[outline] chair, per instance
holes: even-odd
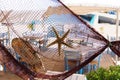
[[[0,33],[0,41],[3,45],[7,46],[9,42],[8,36],[8,32],[4,32],[6,33]]]
[[[2,65],[0,63],[0,71],[3,71],[4,69]]]
[[[100,67],[100,65],[101,55],[100,55],[97,57],[92,61],[88,64],[88,72],[92,71],[90,70],[95,70]]]
[[[113,37],[112,35],[110,38],[110,41],[114,41],[115,39],[114,35]]]
[[[47,46],[46,48],[47,44],[47,40],[43,39],[45,40],[40,40],[39,42],[39,46],[40,50],[45,51],[47,50]]]
[[[64,56],[65,68],[65,70],[70,70],[72,68],[70,64],[69,65],[69,61],[70,61],[75,63],[75,67],[76,66],[80,64],[80,61],[82,57],[79,53],[79,51],[74,51],[76,50],[73,51],[69,50],[71,51],[67,50],[63,49],[65,50],[63,50],[65,58]],[[81,69],[76,73],[78,73],[82,74],[83,73],[83,69]],[[74,67],[74,66],[73,65],[73,67]]]
[[[93,47],[93,43],[91,42],[81,42],[80,44],[85,46],[89,46]]]
[[[39,41],[39,46],[40,50],[45,51],[47,50],[47,46],[46,48],[48,40],[48,39],[47,35],[44,35],[44,39]]]
[[[89,41],[89,37],[90,38],[88,34],[87,37],[86,42],[85,40],[81,42],[81,45],[88,46],[94,47],[93,46],[93,42]]]

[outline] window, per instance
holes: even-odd
[[[80,15],[80,17],[89,22],[93,19],[94,15],[92,14],[88,14],[86,15]]]

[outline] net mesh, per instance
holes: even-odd
[[[22,61],[26,62],[31,70],[37,72],[42,72],[42,70],[45,74],[46,70],[66,71],[63,68],[65,67],[64,62],[63,64],[64,58],[68,55],[64,55],[68,52],[65,51],[73,52],[78,51],[79,55],[81,55],[80,61],[80,65],[75,65],[75,67],[66,72],[64,78],[71,75],[72,74],[81,68],[86,65],[94,59],[109,46],[118,56],[119,54],[119,42],[120,41],[111,43],[112,46],[110,46],[110,42],[97,32],[86,22],[76,15],[60,1],[52,0],[44,0],[46,1],[40,0],[36,0],[36,2],[32,0],[22,0],[18,0],[14,3],[13,4],[13,0],[3,0],[5,1],[1,1],[0,6],[1,6],[0,17],[1,26],[7,27],[9,29],[5,31],[9,33],[9,37],[6,38],[9,40],[9,44],[6,42],[7,45],[4,45],[8,48],[13,49],[16,55],[17,54],[18,54]],[[65,35],[68,30],[70,30],[70,32],[66,35]],[[52,43],[54,43],[48,47],[47,46]],[[22,3],[23,1],[27,3],[26,4]],[[40,4],[42,5],[38,5],[38,1]],[[76,55],[72,55],[73,58]],[[58,39],[57,35],[58,36],[60,37]],[[56,41],[56,45],[54,41]],[[62,66],[62,70],[61,68],[60,66]],[[65,39],[61,38],[64,37]],[[72,46],[72,48],[69,47]],[[24,5],[22,6],[19,5]]]

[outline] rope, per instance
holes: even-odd
[[[108,47],[112,47],[113,46],[111,42],[109,42],[108,45]]]

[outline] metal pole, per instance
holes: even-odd
[[[116,12],[117,13],[116,16],[117,16],[116,19],[116,40],[118,40],[118,34],[119,22],[119,9],[117,9]],[[117,65],[118,58],[117,54],[116,57],[116,63]]]
[[[117,9],[117,13],[116,26],[116,40],[118,40],[118,34],[119,22],[119,9]]]

